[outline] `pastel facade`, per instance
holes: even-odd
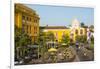
[[[15,4],[15,12],[14,10],[15,16],[14,14],[15,21],[14,19],[16,27],[21,28],[23,32],[27,33],[30,37],[31,35],[32,41],[33,42],[37,41],[39,34],[39,20],[40,20],[39,16],[36,12],[36,11],[33,10],[24,5],[20,4]]]
[[[76,19],[75,18],[72,22],[72,26],[68,28],[65,26],[45,26],[43,30],[43,32],[48,33],[48,32],[52,32],[56,38],[57,41],[60,42],[61,42],[61,40],[64,34],[69,36],[71,40],[72,39],[74,41],[76,41],[76,36],[85,35],[87,34],[87,28],[80,27],[80,22]]]
[[[47,26],[49,27],[44,27],[46,28],[42,31],[46,33],[51,32],[53,33],[56,39],[56,41],[61,42],[63,35],[67,35],[70,36],[70,29],[66,28],[68,27],[62,26]]]
[[[76,36],[88,35],[87,34],[87,28],[84,28],[80,26],[80,22],[76,19],[75,18],[72,22],[72,26],[70,27],[71,31],[70,34],[71,40],[72,38],[74,42],[76,40]]]

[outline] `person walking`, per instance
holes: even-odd
[[[78,52],[79,45],[78,41],[76,41],[76,49]]]

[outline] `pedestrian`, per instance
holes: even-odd
[[[76,41],[76,49],[78,52],[79,45],[78,41]]]

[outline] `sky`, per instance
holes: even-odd
[[[93,8],[89,8],[75,7],[61,6],[57,6],[43,5],[30,4],[26,4],[26,6],[36,11],[36,12],[39,16],[40,18],[40,26],[47,26],[45,25],[52,26],[67,26],[71,25],[73,20],[76,19],[81,23],[82,22],[86,25],[88,25],[89,26],[94,24],[94,9]]]

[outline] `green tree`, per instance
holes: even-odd
[[[40,29],[38,41],[39,45],[38,49],[38,53],[40,53],[42,58],[42,61],[44,61],[44,54],[47,50],[46,41],[46,33],[45,33],[41,30]]]
[[[70,36],[69,38],[68,34],[66,34],[62,36],[61,43],[64,43],[69,44],[70,42]]]
[[[17,57],[17,53],[20,52],[22,54],[18,56],[21,58],[23,57],[27,54],[24,52],[28,52],[28,50],[27,45],[31,44],[31,37],[29,36],[24,32],[22,32],[22,29],[15,26],[15,37],[14,35],[15,41],[15,59]]]
[[[82,21],[81,23],[81,27],[84,27],[85,25]]]
[[[89,27],[85,25],[84,22],[81,22],[80,26],[81,24],[81,27],[86,28],[87,28]]]
[[[87,36],[85,35],[81,35],[79,36],[80,35],[76,36],[76,41],[78,41],[80,43],[86,43],[87,41]]]
[[[93,51],[94,49],[94,36],[92,34],[91,38],[91,42],[90,47]]]
[[[94,36],[92,34],[91,39],[91,43],[94,44]]]
[[[48,32],[45,36],[46,36],[46,40],[49,41],[55,41],[55,37],[53,33],[52,32]]]
[[[90,28],[94,29],[94,25],[91,25]]]
[[[94,25],[92,25],[89,27],[91,32],[94,32]]]

